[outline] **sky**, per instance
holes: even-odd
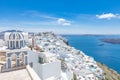
[[[30,32],[36,32],[53,31],[54,33],[61,34],[120,34],[120,0],[0,0],[0,31],[8,30],[13,29],[25,31]]]

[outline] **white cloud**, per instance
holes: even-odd
[[[56,19],[58,18],[44,13],[43,13],[33,10],[30,10],[26,11],[20,15],[25,16],[35,17],[36,19],[36,17],[40,18],[51,19]]]
[[[44,14],[37,11],[31,10],[27,10],[29,11],[26,11],[20,15],[25,16],[26,16],[30,18],[32,17],[42,19],[44,20],[42,21],[43,23],[40,22],[39,24],[44,24],[44,22],[46,26],[48,24],[50,25],[50,24],[54,25],[58,25],[67,26],[71,25],[71,22],[63,18],[55,17],[54,15]],[[46,23],[47,23],[47,24],[46,24]]]
[[[119,14],[107,13],[108,14],[97,15],[95,16],[99,19],[108,19],[109,20],[113,18],[120,18],[120,15]]]
[[[63,26],[67,26],[71,25],[71,22],[63,18],[59,18],[57,21],[58,24]]]

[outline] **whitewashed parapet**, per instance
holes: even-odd
[[[28,72],[32,79],[33,80],[41,80],[35,71],[28,65],[27,64],[26,68]]]

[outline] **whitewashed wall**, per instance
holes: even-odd
[[[26,68],[32,79],[33,80],[41,80],[37,73],[28,65],[27,64]]]
[[[32,51],[28,51],[28,63],[32,63],[30,62],[34,63],[38,63],[38,53]]]
[[[33,68],[35,71],[39,76],[42,80],[46,80],[46,79],[51,77],[60,78],[61,76],[61,62],[59,61],[57,61],[55,62],[42,64],[36,63],[38,64],[34,63],[33,66]]]

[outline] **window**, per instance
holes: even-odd
[[[23,41],[20,41],[20,46],[23,47]]]
[[[13,48],[15,48],[15,41],[13,41]]]
[[[16,41],[16,48],[20,47],[19,46],[18,41]]]
[[[8,49],[9,47],[9,41],[7,41]]]
[[[39,63],[41,64],[45,63],[43,61],[43,58],[41,57],[39,57]]]
[[[12,41],[10,41],[10,46],[12,49]]]

